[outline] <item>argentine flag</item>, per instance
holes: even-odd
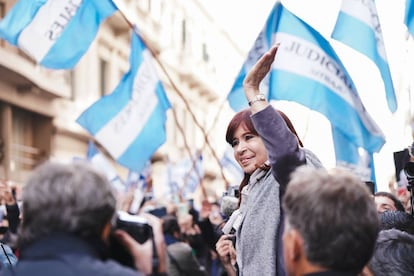
[[[200,185],[202,184],[204,174],[203,165],[203,157],[201,153],[196,153],[196,156],[193,156],[190,160],[187,172],[185,175],[183,183],[183,187],[181,189],[182,193],[181,193],[184,198],[187,198],[192,196]]]
[[[359,0],[343,0],[339,14],[331,37],[345,44],[366,56],[375,63],[379,70],[384,84],[388,106],[391,112],[395,112],[397,108],[397,102],[392,79],[387,59],[385,47],[379,19],[376,7],[374,0],[361,1]]]
[[[0,36],[11,44],[16,46],[30,56],[38,63],[46,68],[55,69],[69,69],[73,68],[85,53],[96,36],[98,30],[100,25],[105,19],[113,14],[117,9],[112,0],[19,0],[0,22]]]
[[[269,100],[284,100],[296,102],[322,114],[330,121],[331,125],[341,131],[346,137],[347,141],[372,153],[380,150],[385,142],[383,133],[369,115],[363,105],[352,80],[329,42],[310,26],[283,7],[281,3],[276,3],[268,19],[264,28],[258,37],[247,58],[228,96],[229,105],[236,111],[248,106],[243,91],[242,82],[246,74],[261,55],[276,43],[281,43],[268,80],[260,90],[266,92],[266,86]]]
[[[408,29],[408,31],[413,37],[414,35],[414,4],[413,0],[406,0],[405,9],[405,13],[404,22]]]
[[[335,156],[337,161],[335,166],[345,168],[351,171],[363,181],[371,181],[376,183],[375,170],[374,165],[373,154],[368,152],[365,150],[356,146],[352,143],[347,140],[346,135],[342,134],[341,131],[333,127],[332,128],[332,135],[334,143]]]
[[[220,160],[220,164],[224,170],[228,171],[234,179],[232,179],[232,185],[238,185],[241,181],[244,175],[244,173],[240,166],[235,159],[233,154],[233,150],[228,144]]]
[[[131,40],[130,69],[124,76],[116,88],[112,93],[101,98],[81,114],[77,121],[80,125],[92,134],[95,138],[111,155],[121,165],[138,172],[142,171],[153,154],[166,140],[165,124],[166,120],[166,112],[171,107],[155,69],[151,54],[137,34],[133,32]]]
[[[100,151],[91,139],[88,143],[87,156],[87,160],[98,170],[105,175],[107,179],[112,185],[114,189],[118,192],[126,192],[126,187],[122,180],[119,176],[115,168],[101,151]]]
[[[201,183],[204,175],[203,166],[203,158],[201,152],[196,152],[194,156],[185,158],[181,160],[175,164],[169,164],[169,184],[168,186],[170,190],[166,192],[170,195],[178,194],[184,198],[192,196],[195,192]]]

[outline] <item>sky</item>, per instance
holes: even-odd
[[[386,138],[386,143],[379,153],[374,154],[374,160],[378,190],[388,190],[388,179],[394,174],[393,152],[401,150],[411,144],[412,140],[411,131],[405,122],[407,110],[410,109],[407,99],[408,73],[414,71],[407,61],[411,60],[407,51],[406,28],[403,22],[405,0],[377,0],[376,2],[392,77],[397,95],[399,107],[394,114],[389,111],[386,103],[384,87],[377,68],[368,58],[334,40],[330,39],[330,34],[334,26],[342,0],[286,0],[281,3],[288,9],[314,28],[330,41],[354,82],[366,109],[382,130]],[[253,1],[239,0],[208,0],[205,4],[210,13],[238,44],[243,51],[248,51],[262,28],[275,2],[270,0],[257,0]],[[320,158],[326,167],[335,167],[335,161],[329,123],[326,118],[297,104],[283,102],[275,104],[290,116],[306,146],[315,152]]]

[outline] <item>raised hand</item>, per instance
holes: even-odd
[[[248,73],[245,78],[243,82],[243,86],[246,96],[248,100],[255,96],[255,95],[259,93],[259,87],[260,83],[269,72],[270,70],[279,46],[279,43],[267,51],[256,63]]]

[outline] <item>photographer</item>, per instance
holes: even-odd
[[[162,247],[162,234],[159,220],[150,221],[154,234],[154,240],[150,239],[141,244],[131,237],[127,232],[118,229],[112,232],[116,206],[116,200],[110,184],[104,176],[87,164],[79,163],[65,165],[48,162],[35,169],[25,186],[23,192],[23,217],[18,233],[17,245],[19,252],[19,260],[14,268],[2,271],[2,275],[59,275],[63,276],[70,275],[80,276],[85,275],[138,275],[151,274],[153,270],[153,246]],[[117,262],[108,258],[108,241],[112,234],[128,251],[134,262],[135,269],[124,266]],[[161,267],[165,267],[161,258]]]

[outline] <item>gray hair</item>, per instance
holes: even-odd
[[[70,233],[83,237],[87,237],[100,235],[106,223],[110,222],[114,215],[116,208],[116,200],[110,184],[107,180],[105,176],[95,170],[91,165],[81,162],[70,164],[62,164],[46,162],[35,169],[31,175],[23,189],[23,218],[21,226],[19,230],[18,241],[20,246],[30,243],[51,233],[58,232]]]
[[[312,263],[334,270],[359,272],[369,260],[372,254],[379,229],[379,223],[375,204],[366,185],[349,171],[337,169],[331,171],[301,166],[293,173],[283,200],[283,205],[286,217],[286,225],[295,229],[301,234],[304,242],[304,248],[307,259]]]
[[[414,236],[398,229],[391,229],[387,230],[382,230],[379,234],[376,244],[374,254],[367,267],[377,276],[381,276],[392,275],[397,276],[414,275],[414,257],[413,253],[414,247]]]

